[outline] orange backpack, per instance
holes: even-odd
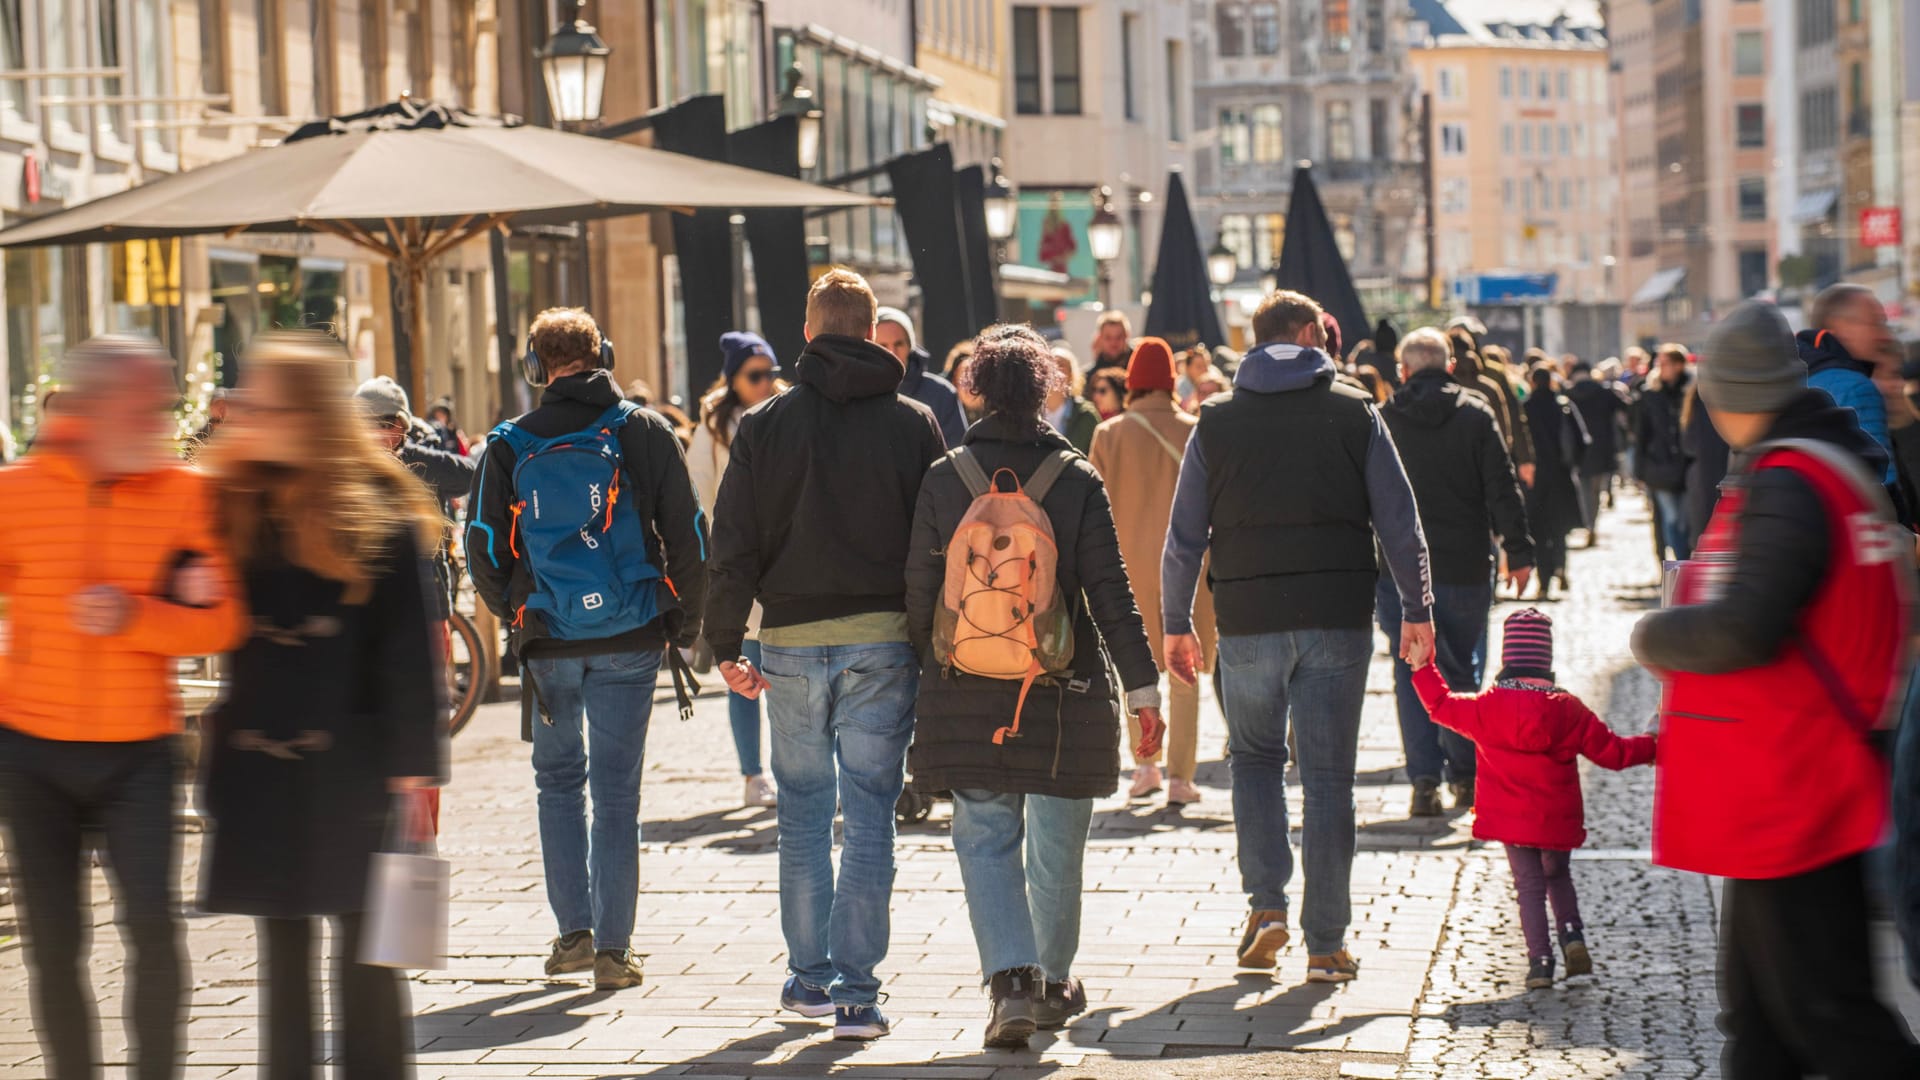
[[[1072,617],[1057,581],[1058,554],[1051,521],[1040,503],[1076,455],[1064,451],[1048,457],[1023,484],[1011,469],[999,469],[990,480],[969,449],[962,447],[948,454],[973,500],[947,544],[944,588],[935,621],[935,654],[942,664],[976,676],[1022,682],[1012,725],[996,730],[993,742],[1019,737],[1020,715],[1034,682],[1045,675],[1065,673],[1074,657]],[[1011,479],[1013,490],[1005,493],[996,488],[1001,475]]]

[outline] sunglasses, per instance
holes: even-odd
[[[756,370],[741,372],[740,377],[745,379],[750,385],[760,385],[771,381],[776,377],[773,369],[756,369]]]

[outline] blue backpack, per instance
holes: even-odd
[[[516,557],[524,555],[533,579],[533,591],[513,620],[518,627],[529,611],[539,615],[552,637],[561,640],[591,640],[626,633],[651,623],[659,614],[657,589],[664,576],[649,560],[644,520],[633,498],[625,496],[620,432],[640,408],[626,401],[610,406],[589,428],[548,439],[537,438],[508,420],[492,431],[512,448],[517,462],[511,478],[516,497],[508,546]]]

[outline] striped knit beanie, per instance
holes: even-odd
[[[1500,678],[1530,678],[1553,681],[1553,625],[1550,617],[1536,608],[1526,608],[1513,613],[1505,621],[1502,657],[1503,667]]]

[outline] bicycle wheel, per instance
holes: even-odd
[[[454,610],[449,621],[448,682],[449,700],[452,710],[450,721],[450,735],[458,735],[476,713],[490,677],[492,653],[471,620],[463,613]]]

